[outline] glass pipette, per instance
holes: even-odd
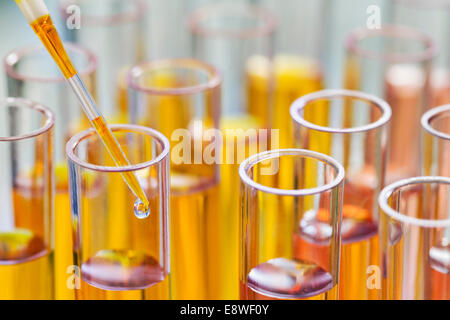
[[[104,118],[97,108],[94,100],[88,91],[71,62],[50,16],[49,12],[43,0],[15,0],[20,9],[30,25],[38,36],[58,66],[79,100],[84,111],[87,116],[96,130],[106,148],[117,166],[129,166],[130,163],[108,126]],[[146,218],[149,214],[149,202],[137,178],[133,172],[124,172],[122,175],[125,181],[137,198],[134,208],[135,213],[138,218]]]

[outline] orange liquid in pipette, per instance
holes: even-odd
[[[62,42],[52,21],[50,15],[46,15],[39,18],[30,24],[32,28],[37,35],[41,40],[48,51],[62,72],[66,79],[73,77],[77,73],[70,60],[63,46]]]
[[[61,40],[53,23],[50,15],[44,15],[30,24],[31,26],[55,61],[67,80],[72,77],[77,73],[68,56],[65,50]],[[92,124],[96,130],[118,166],[126,166],[130,163],[123,153],[118,143],[111,132],[108,128],[104,118],[100,116],[92,120]],[[146,196],[133,172],[123,172],[122,175],[130,188],[142,203],[138,211],[146,212],[149,206],[149,203]]]
[[[116,164],[120,166],[125,166],[129,165],[128,159],[125,156],[121,150],[117,145],[117,141],[111,132],[108,128],[104,119],[100,116],[93,120],[92,119],[92,124],[98,133],[101,137],[103,142],[107,148],[112,154],[113,159],[115,159]],[[149,203],[145,194],[139,182],[133,172],[122,172],[122,175],[125,180],[130,188],[134,193],[143,203],[142,211],[147,211]]]

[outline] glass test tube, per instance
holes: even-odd
[[[7,90],[8,96],[25,98],[45,102],[55,115],[56,121],[54,129],[55,135],[54,155],[55,187],[55,248],[54,252],[55,258],[55,299],[74,299],[74,290],[67,287],[68,271],[73,264],[72,245],[68,183],[68,174],[65,153],[65,145],[69,138],[75,133],[90,126],[89,121],[84,115],[76,97],[67,85],[63,76],[43,46],[38,45],[20,48],[8,54],[4,60],[7,79]],[[96,83],[96,74],[97,60],[91,52],[74,44],[66,43],[66,49],[75,66],[80,70],[80,74],[89,91],[95,95]]]
[[[431,109],[424,114],[421,120],[423,137],[422,164],[423,174],[429,176],[439,176],[450,177],[450,104]]]
[[[241,204],[240,227],[240,260],[239,267],[240,295],[241,299],[257,300],[262,299],[321,299],[330,300],[338,298],[338,283],[343,190],[344,180],[344,169],[337,161],[325,155],[308,150],[294,149],[282,149],[263,152],[250,157],[241,164],[239,171],[241,181],[240,198]]]
[[[292,135],[292,123],[289,118],[289,108],[296,98],[324,88],[324,74],[322,60],[324,52],[323,48],[324,28],[325,1],[291,0],[284,0],[281,6],[278,0],[257,0],[256,3],[268,9],[276,15],[278,23],[277,34],[275,41],[273,64],[273,107],[271,123],[271,128],[279,129],[280,140],[279,147],[288,148],[293,146]],[[317,114],[309,115],[316,118],[318,114],[328,113],[325,104]]]
[[[66,149],[68,160],[75,261],[76,265],[73,271],[73,281],[77,299],[151,299],[170,299],[169,276],[169,187],[169,142],[161,133],[149,128],[131,125],[114,125],[110,127],[132,165],[127,167],[116,167],[94,130],[90,129],[77,134],[68,141]],[[150,202],[150,214],[147,218],[139,219],[134,213],[132,204],[135,196],[123,182],[120,174],[125,171],[135,173]]]
[[[363,91],[380,97],[387,101],[392,109],[391,130],[389,144],[390,149],[387,167],[387,184],[405,177],[416,176],[420,171],[420,120],[421,116],[429,104],[429,81],[432,61],[436,53],[436,49],[433,40],[425,34],[417,30],[402,26],[385,25],[380,29],[370,29],[362,28],[354,30],[349,34],[346,44],[347,52],[345,87],[349,89]]]
[[[188,18],[188,26],[191,33],[193,56],[214,65],[223,74],[222,97],[222,114],[220,125],[224,137],[222,164],[220,168],[220,224],[225,232],[220,249],[228,270],[223,276],[225,299],[237,299],[239,294],[238,284],[235,280],[238,276],[238,229],[239,197],[236,191],[239,187],[238,166],[246,157],[271,148],[278,148],[278,137],[275,130],[269,131],[271,115],[271,64],[276,26],[275,16],[265,9],[247,4],[243,1],[227,2],[223,1],[201,7],[192,12]]]
[[[100,1],[94,0],[63,0],[60,8],[65,25],[73,12],[69,9],[74,5],[80,9],[81,15],[80,28],[67,28],[63,38],[81,45],[92,50],[98,59],[98,102],[100,109],[108,122],[117,123],[129,123],[128,112],[125,75],[129,67],[145,59],[146,50],[145,41],[146,6],[144,0],[104,0]]]
[[[130,113],[132,122],[154,128],[170,138],[172,147],[171,152],[171,207],[172,289],[174,299],[222,299],[223,274],[227,273],[227,265],[222,259],[220,241],[227,241],[226,235],[222,231],[217,208],[218,196],[218,166],[222,140],[218,130],[220,111],[220,95],[221,77],[213,67],[200,61],[191,59],[171,59],[167,60],[157,60],[132,67],[128,79]]]
[[[431,90],[430,107],[438,106],[450,103],[450,47],[448,39],[450,38],[450,0],[394,0],[392,7],[392,17],[393,23],[406,25],[415,27],[424,31],[433,37],[437,44],[439,51],[434,66],[430,81]]]
[[[367,286],[367,278],[371,271],[369,266],[378,264],[378,254],[379,250],[377,197],[384,184],[388,146],[389,122],[391,115],[391,110],[388,104],[383,100],[371,95],[356,91],[342,90],[324,90],[301,97],[292,104],[291,114],[294,124],[294,139],[297,147],[327,154],[342,163],[346,172],[343,206],[343,216],[341,234],[342,238],[339,295],[340,299],[360,300],[377,299],[380,292],[375,286],[371,287]],[[305,114],[320,112],[320,107],[325,102],[330,105],[331,110],[330,114],[337,115],[337,119],[329,115],[320,123],[311,122],[305,119]]]
[[[450,299],[450,177],[418,177],[401,180],[383,189],[379,197],[380,217],[381,273],[383,299],[404,300],[420,299],[445,300]]]
[[[53,181],[52,160],[54,116],[50,110],[29,100],[17,98],[8,98],[0,103],[0,199],[2,206],[0,217],[0,300],[46,300],[54,298],[53,266],[54,235],[53,216]]]

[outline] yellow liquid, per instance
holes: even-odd
[[[279,144],[280,148],[289,148],[294,146],[292,121],[289,110],[292,103],[303,95],[323,89],[323,79],[319,63],[311,59],[296,55],[284,54],[280,54],[275,57],[273,61],[273,72],[274,76],[273,91],[273,104],[266,100],[269,97],[268,90],[270,90],[269,79],[270,74],[269,70],[270,66],[267,59],[257,56],[250,58],[247,65],[249,108],[250,113],[268,122],[272,128],[279,130],[280,139]],[[314,123],[319,124],[323,122],[322,118],[328,116],[327,106],[326,103],[322,103],[314,108],[314,112],[308,112],[305,118]]]
[[[266,58],[259,56],[251,57],[246,64],[248,109],[251,116],[243,116],[239,118],[226,118],[222,120],[221,128],[225,138],[223,154],[226,156],[235,145],[226,145],[227,134],[225,130],[239,128],[245,131],[249,129],[263,129],[269,122],[273,128],[280,130],[278,135],[267,137],[267,144],[260,144],[257,139],[241,138],[239,143],[245,142],[245,150],[246,158],[258,152],[274,149],[294,146],[292,122],[289,111],[290,106],[294,100],[305,94],[322,89],[322,78],[317,62],[299,56],[289,55],[279,55],[274,60],[274,73],[275,77],[273,103],[270,102],[271,96],[269,92],[270,64]],[[226,299],[239,299],[239,284],[234,279],[238,279],[239,239],[238,233],[239,227],[239,186],[240,180],[238,171],[241,159],[237,159],[235,150],[234,164],[224,163],[221,167],[220,195],[221,199],[221,224],[224,230],[221,241],[221,247],[223,262],[229,267],[223,275],[224,281],[224,292]],[[328,118],[327,104],[322,103],[316,113],[309,112],[306,116],[310,121],[317,123],[323,123],[322,118]],[[271,140],[273,136],[276,141]]]
[[[68,174],[66,165],[56,165],[55,172],[56,187],[55,192],[55,248],[54,252],[55,260],[55,298],[59,300],[72,300],[75,298],[75,294],[74,290],[68,287],[67,282],[71,274],[71,269],[70,267],[74,265],[73,256],[73,245],[72,234],[73,232],[71,220],[70,204],[68,186]]]
[[[168,275],[163,281],[144,290],[104,290],[93,286],[84,281],[81,281],[81,289],[76,291],[76,299],[79,300],[166,300],[170,297],[169,293],[170,287],[170,279]]]
[[[166,299],[170,298],[169,289],[170,276],[164,276],[158,262],[148,255],[142,252],[130,250],[104,250],[89,259],[90,263],[84,262],[82,270],[81,290],[76,290],[77,294],[77,299],[82,300],[155,300]],[[91,281],[96,282],[98,275],[101,277],[98,282],[102,284],[92,285]],[[114,287],[114,290],[104,289],[104,285]],[[144,289],[135,289],[139,287],[151,285]],[[88,270],[92,271],[92,277],[89,277]],[[145,273],[141,270],[145,268]]]
[[[44,45],[59,67],[66,79],[73,77],[77,73],[71,62],[63,46],[62,42],[52,21],[50,15],[46,15],[39,18],[30,24],[34,31],[41,40]]]
[[[17,263],[9,265],[2,265],[0,262],[0,277],[1,281],[0,290],[0,300],[49,300],[54,298],[53,289],[52,264],[53,258],[52,254],[47,253],[40,257],[29,261],[22,262],[18,261]]]
[[[53,277],[53,255],[48,250],[47,246],[39,235],[27,229],[21,228],[6,232],[0,232],[0,300],[46,300],[54,298]]]
[[[33,22],[32,21],[31,26],[55,61],[66,78],[68,79],[76,75],[76,71],[71,62],[64,48],[61,40],[51,19],[50,15],[46,15]],[[92,121],[92,124],[97,131],[118,166],[127,166],[129,163],[106,124],[105,120],[100,116]],[[123,176],[129,186],[143,204],[141,209],[144,211],[148,210],[149,203],[142,189],[133,173],[128,172],[124,172]]]
[[[106,177],[84,174],[84,195],[82,199],[83,207],[80,224],[81,247],[79,252],[83,255],[77,255],[83,264],[95,257],[100,250],[133,250],[137,252],[142,252],[151,257],[159,257],[161,244],[159,232],[162,222],[158,213],[159,209],[158,193],[155,188],[156,184],[149,171],[145,170],[139,173],[140,182],[150,200],[150,215],[144,219],[138,219],[133,212],[133,203],[134,195],[123,182],[122,176],[118,173],[108,174],[108,180],[104,181]],[[81,266],[80,288],[74,289],[76,299],[86,300],[107,299],[139,300],[143,299],[150,300],[171,299],[170,286],[170,275],[166,276],[163,280],[146,289],[112,290],[106,290],[87,283],[83,278],[83,270]],[[132,264],[132,258],[120,257],[119,261],[126,266]],[[123,150],[129,153],[133,150],[128,150],[127,146],[123,144]],[[105,165],[112,165],[112,159],[108,158]],[[97,139],[97,144],[101,147],[100,143]]]
[[[248,287],[247,285],[241,284],[241,297],[245,297],[246,300],[278,300],[280,299],[273,298],[256,292],[249,288]],[[311,297],[300,299],[294,299],[297,300],[337,300],[338,298],[338,287],[336,284],[334,287],[327,291],[316,295]]]
[[[222,299],[221,290],[222,279],[220,279],[221,269],[225,267],[221,263],[220,257],[222,253],[219,248],[220,213],[217,209],[218,195],[218,187],[214,182],[208,183],[196,190],[191,191],[202,183],[199,178],[195,176],[172,174],[171,179],[171,243],[172,287],[174,299]]]
[[[218,208],[217,168],[215,164],[207,164],[197,159],[203,159],[204,152],[209,142],[202,140],[202,132],[214,126],[215,102],[213,92],[207,92],[197,97],[204,99],[205,109],[205,116],[197,119],[193,117],[195,106],[191,95],[154,95],[148,99],[149,108],[139,115],[140,124],[154,128],[170,139],[172,160],[175,156],[188,154],[186,161],[171,161],[171,216],[170,220],[171,254],[171,283],[172,295],[174,299],[223,299],[223,286],[226,280],[222,277],[223,271],[227,269],[227,264],[222,264],[223,251],[220,245],[222,225],[221,214]],[[167,69],[163,69],[150,73],[141,80],[147,86],[155,88],[178,88],[196,85],[204,79],[197,79],[196,75],[189,76],[183,75],[179,78],[177,73]],[[178,140],[172,137],[176,129],[185,129],[192,135]],[[190,141],[191,145],[186,150],[180,151],[181,142],[186,143]],[[195,134],[195,124],[200,124],[200,137]]]
[[[117,141],[107,126],[105,120],[100,116],[93,120],[92,123],[104,143],[114,159],[118,166],[128,166],[129,162],[120,148]],[[140,200],[143,204],[142,210],[145,211],[149,208],[149,204],[148,200],[137,179],[133,172],[123,172],[122,175],[131,189]]]
[[[221,263],[224,272],[220,275],[223,280],[223,295],[224,299],[239,299],[239,284],[237,280],[239,272],[239,217],[240,213],[239,206],[239,196],[240,180],[238,171],[240,163],[248,157],[262,151],[268,150],[271,142],[267,136],[265,138],[267,142],[266,146],[259,145],[259,135],[254,135],[250,134],[246,136],[245,132],[250,129],[258,129],[262,128],[261,123],[252,116],[240,116],[242,117],[226,118],[222,119],[221,125],[221,129],[224,136],[223,155],[223,163],[220,167],[221,174],[220,187],[220,224],[221,228],[220,241]],[[242,135],[228,130],[242,129]]]

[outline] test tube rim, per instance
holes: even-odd
[[[192,34],[206,37],[245,38],[252,38],[268,36],[275,33],[278,23],[277,17],[269,10],[261,6],[246,4],[231,4],[227,2],[220,2],[218,3],[209,4],[198,8],[189,14],[187,18],[188,27]],[[240,7],[245,9],[252,16],[265,22],[261,28],[251,28],[240,30],[222,30],[224,29],[210,30],[203,27],[200,22],[206,17],[210,17],[212,13],[225,9],[235,9]]]
[[[45,119],[45,121],[39,129],[26,133],[15,136],[5,137],[0,137],[0,142],[11,142],[24,140],[34,138],[50,132],[53,128],[55,123],[55,118],[54,114],[50,109],[45,106],[41,104],[28,99],[21,98],[17,97],[9,97],[0,101],[0,107],[5,107],[12,106],[20,108],[28,108],[37,111],[43,115]]]
[[[125,0],[134,4],[136,9],[130,12],[126,13],[121,13],[110,15],[91,15],[83,13],[81,16],[81,23],[90,26],[109,26],[119,24],[124,24],[132,22],[137,21],[143,17],[146,13],[148,5],[142,0]],[[62,16],[66,19],[69,17],[69,12],[68,14],[67,9],[70,5],[74,5],[84,0],[64,0],[60,2],[60,11]]]
[[[445,184],[450,186],[450,177],[432,176],[422,176],[420,177],[414,177],[400,180],[385,187],[380,193],[378,199],[378,204],[382,212],[395,220],[399,222],[424,228],[433,228],[450,227],[450,219],[422,219],[408,216],[390,207],[388,203],[389,199],[395,191],[403,187],[416,184],[437,183]]]
[[[200,93],[209,90],[213,90],[219,88],[222,83],[222,76],[218,69],[211,65],[200,60],[183,58],[176,58],[172,59],[163,59],[144,62],[134,66],[128,71],[127,80],[127,86],[139,92],[155,95],[186,95]],[[160,68],[163,67],[188,68],[193,70],[196,69],[207,71],[209,78],[207,82],[198,85],[174,88],[159,88],[140,85],[135,80],[146,70],[154,68]]]
[[[22,81],[53,83],[61,83],[66,82],[66,78],[62,74],[58,77],[53,77],[31,76],[25,75],[18,72],[14,69],[15,64],[19,62],[23,58],[41,51],[46,54],[46,49],[40,44],[35,45],[29,45],[18,48],[10,52],[4,57],[3,62],[6,73],[12,78]],[[64,45],[68,53],[74,51],[86,56],[88,64],[85,68],[79,68],[79,76],[84,77],[92,74],[97,70],[98,64],[98,60],[95,54],[87,48],[71,42],[64,42]]]
[[[290,149],[282,149],[265,151],[254,155],[244,160],[239,167],[239,175],[242,182],[248,186],[261,192],[283,196],[308,196],[322,193],[333,189],[343,184],[345,176],[345,171],[342,165],[338,161],[331,157],[324,154],[309,150],[292,148]],[[302,156],[306,158],[314,159],[319,162],[323,162],[332,167],[336,170],[336,175],[331,182],[318,187],[306,189],[284,189],[269,187],[256,182],[248,176],[248,171],[256,164],[262,161],[281,157],[286,155]]]
[[[109,126],[112,132],[119,131],[121,130],[139,134],[148,135],[160,143],[162,150],[154,159],[137,164],[126,166],[105,166],[92,164],[79,158],[75,153],[75,151],[81,141],[89,138],[89,137],[97,134],[96,130],[92,128],[87,129],[76,134],[70,138],[66,145],[66,153],[69,160],[86,169],[93,170],[91,171],[110,173],[117,172],[119,173],[136,171],[154,166],[164,161],[170,153],[170,142],[163,134],[158,131],[151,128],[138,125],[128,124],[114,124]]]
[[[344,89],[327,89],[315,92],[314,92],[301,97],[294,101],[291,106],[290,109],[291,118],[298,124],[310,129],[323,132],[331,133],[346,134],[366,132],[384,126],[389,123],[392,115],[392,109],[386,101],[376,96],[359,91],[348,90]],[[321,126],[308,121],[301,117],[299,111],[305,108],[310,103],[320,99],[332,100],[336,98],[350,98],[368,102],[369,106],[376,106],[383,114],[375,121],[365,125],[357,127],[345,128],[334,128]]]
[[[379,29],[369,29],[365,27],[359,27],[350,31],[345,40],[345,46],[347,51],[357,56],[375,60],[382,60],[394,63],[397,62],[405,62],[413,63],[429,61],[436,57],[438,51],[436,42],[428,35],[418,29],[409,26],[386,24]],[[363,39],[367,39],[374,36],[392,37],[410,39],[419,41],[425,44],[424,50],[416,53],[396,54],[392,54],[380,52],[375,52],[365,49],[358,45]]]
[[[421,124],[424,129],[425,130],[432,135],[445,140],[450,140],[450,134],[447,134],[443,132],[436,130],[431,124],[432,120],[433,120],[442,113],[445,112],[449,112],[449,117],[450,115],[450,104],[446,104],[446,105],[439,106],[431,109],[424,113],[421,119]]]

